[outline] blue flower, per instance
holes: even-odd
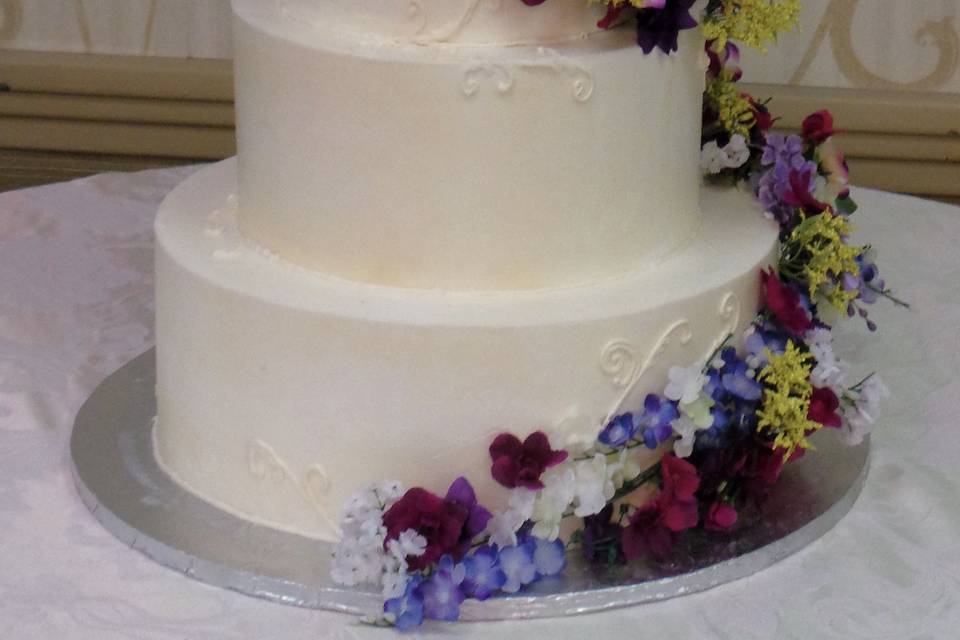
[[[537,568],[534,558],[537,544],[532,540],[528,540],[516,546],[506,547],[500,550],[499,561],[500,567],[507,578],[501,590],[507,593],[514,593],[518,591],[524,586],[533,582],[537,576]]]
[[[566,566],[565,544],[559,539],[551,541],[537,538],[534,538],[535,547],[534,554],[534,562],[537,572],[540,577],[547,577],[559,575]]]
[[[422,591],[422,576],[418,573],[413,575],[407,583],[404,594],[400,597],[387,600],[384,604],[384,613],[391,618],[396,627],[401,631],[405,631],[421,625],[424,619],[424,603]]]
[[[448,555],[441,559],[437,570],[420,588],[423,600],[423,609],[427,618],[436,620],[455,621],[459,619],[461,605],[465,598],[464,592],[459,588],[463,578],[463,568],[454,566],[452,558]]]
[[[466,595],[477,600],[486,600],[497,591],[502,588],[507,579],[505,574],[499,565],[499,555],[496,549],[490,546],[483,546],[462,561],[464,569],[464,579],[461,587]]]
[[[755,378],[748,375],[749,368],[746,362],[739,360],[731,366],[726,367],[727,372],[722,375],[722,384],[724,389],[734,396],[741,399],[749,401],[756,401],[761,399],[763,391],[762,386]]]
[[[620,448],[635,436],[638,428],[635,423],[633,415],[628,413],[614,417],[610,422],[603,430],[598,437],[599,441],[605,445],[612,448]]]
[[[646,446],[650,449],[655,449],[673,435],[671,423],[679,417],[676,405],[670,401],[650,393],[645,399],[644,406],[644,412],[637,420],[637,427],[643,430],[643,439]]]

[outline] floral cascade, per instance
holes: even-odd
[[[881,297],[903,306],[884,285],[870,248],[850,244],[855,205],[849,195],[847,166],[833,143],[833,118],[825,110],[807,117],[799,136],[771,132],[774,121],[765,104],[737,90],[739,51],[733,39],[760,48],[797,22],[798,0],[710,0],[702,24],[710,63],[704,100],[701,165],[708,180],[749,185],[780,230],[779,264],[759,274],[763,295],[763,309],[742,335],[731,335],[715,353],[687,367],[671,367],[663,393],[647,395],[643,405],[600,426],[594,442],[557,450],[541,430],[522,439],[504,432],[489,445],[492,478],[510,492],[507,509],[495,514],[480,505],[468,480],[458,477],[443,496],[390,482],[355,496],[343,509],[342,542],[335,548],[333,579],[343,585],[373,584],[381,588],[385,602],[382,616],[373,621],[407,631],[429,620],[457,621],[464,601],[515,593],[539,580],[561,574],[573,549],[590,562],[609,564],[666,561],[686,531],[723,532],[736,528],[744,512],[761,504],[787,464],[812,449],[811,436],[823,428],[837,429],[849,445],[859,444],[869,432],[887,391],[876,374],[851,385],[848,365],[834,354],[832,326],[845,317],[859,317],[874,331],[867,308]],[[619,24],[630,13],[637,24],[639,45],[646,51],[676,51],[678,31],[698,24],[689,13],[694,0],[610,0],[601,27]],[[644,470],[635,455],[642,450],[666,450],[660,462]],[[534,6],[547,0],[521,0]]]

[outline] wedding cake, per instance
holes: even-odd
[[[647,392],[663,389],[670,363],[700,361],[752,321],[759,306],[759,271],[774,260],[778,231],[747,192],[701,186],[700,127],[705,58],[698,30],[682,31],[677,53],[644,55],[631,28],[599,29],[603,8],[577,0],[553,0],[533,7],[517,0],[234,0],[239,157],[202,170],[170,194],[157,218],[157,455],[164,470],[195,495],[251,521],[327,541],[338,540],[339,507],[351,494],[384,477],[441,492],[456,475],[467,476],[486,505],[505,501],[491,476],[487,446],[497,433],[545,431],[556,448],[590,444],[610,418],[642,405]],[[662,452],[646,452],[649,466]]]

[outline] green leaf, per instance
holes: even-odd
[[[847,197],[838,199],[836,203],[837,209],[842,213],[846,215],[851,215],[858,210],[858,206],[851,198]]]

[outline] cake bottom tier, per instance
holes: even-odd
[[[754,317],[759,301],[759,270],[772,262],[776,248],[776,227],[764,219],[750,195],[731,189],[703,189],[703,224],[689,244],[651,270],[587,286],[539,291],[467,293],[397,289],[337,280],[287,263],[242,239],[236,229],[236,165],[230,160],[200,171],[168,196],[157,218],[157,423],[154,435],[160,465],[181,484],[210,503],[255,522],[329,541],[337,540],[339,506],[351,495],[374,482],[390,479],[442,493],[456,476],[467,476],[487,506],[502,506],[508,494],[490,478],[488,445],[498,433],[547,431],[555,448],[593,440],[610,416],[640,408],[646,393],[662,391],[669,366],[700,361]],[[645,462],[651,465],[661,453],[650,451]]]

